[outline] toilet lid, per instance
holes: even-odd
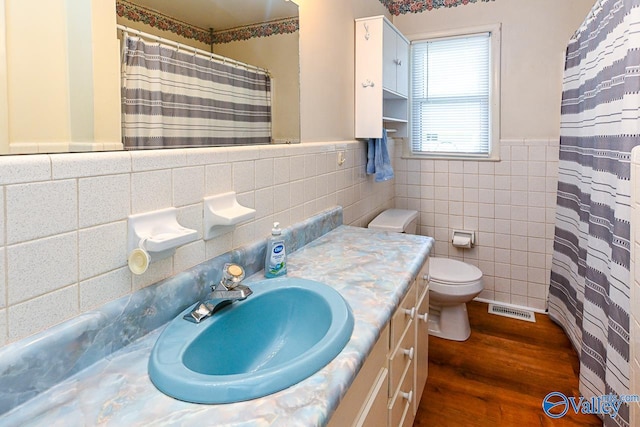
[[[379,214],[374,220],[369,223],[368,228],[376,230],[402,233],[410,222],[417,218],[418,212],[414,210],[392,209],[388,209]]]
[[[482,271],[473,265],[452,259],[435,257],[429,259],[429,274],[431,278],[439,282],[452,283],[464,283],[476,281],[482,278]]]

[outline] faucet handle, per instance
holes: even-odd
[[[239,264],[228,263],[224,265],[222,278],[220,283],[225,289],[229,290],[235,288],[245,277],[245,271]]]

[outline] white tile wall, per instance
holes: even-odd
[[[63,180],[13,185],[6,187],[6,212],[7,244],[13,244],[70,231],[77,228],[78,207],[77,202],[77,180]]]
[[[298,145],[97,153],[14,156],[0,157],[0,347],[163,279],[243,244],[266,238],[276,220],[285,227],[338,204],[344,207],[344,223],[365,226],[379,211],[394,206],[394,181],[377,184],[364,174],[366,158],[365,144],[361,142],[342,142],[310,143]],[[178,220],[184,226],[198,230],[199,236],[203,236],[203,197],[234,190],[242,203],[257,210],[256,219],[239,226],[232,232],[209,241],[199,240],[179,248],[173,257],[153,263],[143,276],[132,275],[126,266],[127,252],[127,215],[174,206],[178,208]],[[337,165],[337,150],[345,151],[347,161],[341,166]],[[42,308],[33,316],[33,306]]]
[[[555,217],[559,141],[547,139],[510,139],[501,141],[501,162],[478,161],[401,159],[402,149],[399,143],[395,150],[396,178],[396,207],[419,210],[419,233],[436,238],[435,255],[459,259],[478,266],[483,272],[485,289],[480,298],[544,310],[549,282]],[[455,249],[450,242],[453,229],[476,230],[478,244],[470,250]]]
[[[88,227],[126,219],[131,209],[131,174],[118,174],[116,175],[111,175],[83,178],[78,180],[78,193],[79,205],[78,209],[79,223],[80,228]]]

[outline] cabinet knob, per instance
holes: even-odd
[[[411,403],[413,398],[413,392],[412,390],[407,393],[408,392],[401,392],[401,396],[409,402],[407,403]]]
[[[396,65],[400,66],[402,65],[402,61],[400,59],[396,59],[393,61]]]
[[[407,356],[408,356],[409,360],[413,360],[415,351],[413,346],[409,349],[402,349],[403,353]]]
[[[371,80],[367,79],[366,81],[362,83],[362,87],[366,88],[367,87],[373,87],[376,85]]]
[[[418,314],[417,317],[420,321],[421,320],[426,323],[428,322],[428,313],[423,313],[425,314]]]
[[[415,316],[416,312],[416,308],[414,307],[410,308],[412,309],[404,309],[405,314],[409,316],[412,320]]]

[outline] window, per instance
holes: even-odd
[[[497,142],[499,138],[499,63],[500,27],[493,25],[491,29],[475,30],[462,34],[433,37],[412,41],[411,61],[411,131],[410,156],[487,159],[496,160],[498,153]]]

